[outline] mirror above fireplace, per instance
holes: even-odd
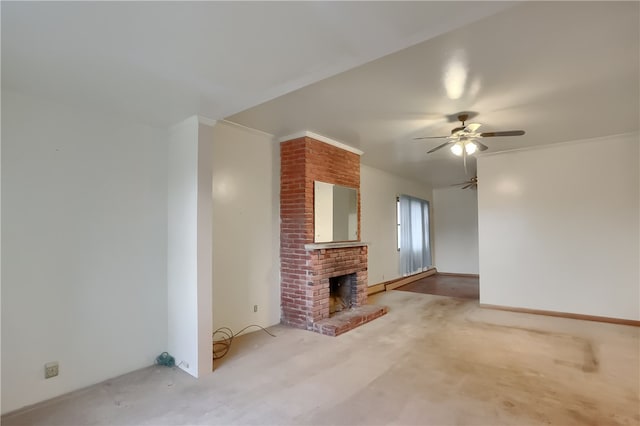
[[[314,181],[314,242],[319,243],[329,242],[358,241],[358,189],[351,188],[319,181]]]

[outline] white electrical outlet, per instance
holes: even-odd
[[[58,376],[59,372],[59,366],[58,362],[51,362],[45,364],[45,379],[47,379]]]

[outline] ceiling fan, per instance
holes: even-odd
[[[455,155],[460,156],[464,154],[470,155],[474,153],[478,150],[483,151],[489,148],[478,140],[487,137],[510,136],[520,136],[526,133],[522,130],[517,130],[494,132],[483,132],[485,133],[476,132],[482,124],[476,123],[471,123],[465,125],[466,120],[469,118],[469,114],[462,113],[457,116],[462,125],[453,129],[450,135],[445,136],[418,137],[413,140],[447,138],[446,142],[428,151],[428,153],[432,153],[451,144],[451,150]]]
[[[451,185],[452,186],[461,186],[461,189],[477,189],[477,186],[478,180],[477,176],[472,176],[469,180]]]

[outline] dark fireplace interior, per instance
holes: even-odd
[[[332,315],[338,312],[352,308],[353,292],[356,281],[356,273],[329,278],[329,285],[330,289],[329,300],[329,315]]]

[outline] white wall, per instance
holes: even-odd
[[[432,200],[432,191],[430,185],[414,182],[365,165],[361,165],[361,205],[362,211],[361,222],[362,242],[370,242],[368,254],[368,285],[374,285],[382,282],[401,277],[399,270],[399,254],[397,250],[396,207],[396,197],[401,194],[409,195],[430,201]]]
[[[212,263],[211,236],[211,150],[213,142],[213,130],[208,126],[199,124],[198,117],[193,116],[174,126],[170,130],[168,157],[168,249],[167,276],[168,312],[168,350],[182,369],[197,377],[212,371],[211,360],[211,267]]]
[[[166,133],[152,128],[25,96],[2,89],[2,411],[6,412],[152,364],[155,357],[167,346],[166,242],[167,234]],[[44,380],[44,364],[51,361],[60,362],[60,376]]]
[[[213,278],[212,270],[213,262],[213,201],[212,192],[213,166],[211,159],[213,150],[215,122],[199,119],[198,134],[198,170],[197,245],[197,300],[198,324],[197,328],[198,344],[198,378],[213,372],[212,346],[213,320],[212,304]]]
[[[477,191],[472,189],[463,190],[459,187],[433,189],[433,196],[434,264],[439,272],[471,274],[479,274],[478,236]]]
[[[183,369],[193,375],[197,375],[197,239],[197,209],[198,193],[197,189],[198,135],[198,124],[197,117],[191,117],[170,129],[170,135],[168,153],[168,260],[167,264],[168,324],[168,349]]]
[[[273,140],[273,136],[220,121],[214,128],[213,167],[213,317],[214,329],[225,326],[236,332],[247,325],[255,324],[265,327],[280,322],[279,239],[279,146]],[[254,313],[253,305],[258,305],[258,311]]]
[[[480,303],[638,320],[640,316],[639,229],[639,171],[638,133],[485,156],[478,158],[479,195]]]

